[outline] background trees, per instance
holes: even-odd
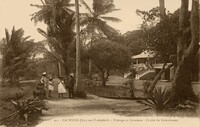
[[[100,39],[95,41],[94,43],[95,43],[93,47],[89,50],[89,54],[92,59],[94,63],[100,71],[102,75],[102,85],[105,86],[106,84],[106,82],[109,76],[111,71],[114,70],[125,70],[128,68],[129,68],[131,62],[131,58],[127,48],[124,46],[120,44],[118,44],[114,42],[112,42],[106,39],[102,39],[102,38]]]
[[[143,39],[142,43],[144,49],[154,51],[157,59],[164,63],[162,68],[160,72],[155,77],[153,82],[148,89],[149,93],[150,92],[155,88],[155,86],[161,75],[166,69],[166,64],[170,62],[172,62],[174,67],[175,65],[176,67],[176,62],[171,60],[176,56],[176,43],[178,39],[179,30],[178,32],[179,25],[178,21],[179,17],[178,10],[173,13],[167,12],[169,13],[165,14],[167,13],[161,14],[165,16],[159,16],[161,15],[160,8],[156,7],[157,8],[154,8],[149,11],[141,11],[137,10],[137,14],[141,16],[143,19],[143,23],[141,27],[143,32],[142,33]],[[168,68],[172,67],[172,65],[171,65],[167,67]]]
[[[16,83],[22,75],[23,77],[29,69],[30,61],[31,56],[32,58],[32,53],[34,52],[36,45],[33,41],[29,39],[29,36],[25,37],[24,38],[24,33],[23,29],[21,29],[15,30],[14,26],[10,35],[7,29],[5,31],[6,38],[4,40],[3,38],[3,43],[1,46],[1,52],[3,56],[2,61],[3,73],[2,77],[4,78],[2,79],[10,79],[8,80],[12,83]]]
[[[188,100],[198,101],[193,91],[191,83],[193,75],[193,67],[196,62],[195,58],[199,49],[199,10],[198,12],[199,0],[192,0],[192,9],[190,13],[188,9],[189,4],[188,0],[182,0],[181,7],[178,14],[178,11],[173,14],[167,13],[164,18],[160,19],[158,18],[159,14],[158,8],[154,8],[148,12],[142,11],[136,11],[143,17],[144,21],[142,27],[144,30],[145,35],[144,40],[146,47],[152,49],[158,53],[165,62],[168,62],[171,55],[175,54],[177,55],[176,66],[176,70],[173,82],[172,83],[175,97],[180,100],[185,100],[190,99]]]
[[[143,31],[141,30],[136,30],[127,32],[126,33],[122,35],[121,39],[119,38],[120,40],[116,42],[118,42],[125,45],[129,48],[131,55],[135,55],[139,54],[144,50],[143,41],[144,41],[143,39],[144,35],[143,37]]]
[[[115,9],[115,5],[113,4],[114,0],[93,0],[93,8],[91,9],[84,0],[79,1],[83,4],[88,11],[88,13],[82,14],[81,17],[80,24],[85,28],[82,30],[82,34],[86,34],[89,41],[91,47],[95,37],[93,36],[99,36],[96,34],[99,34],[101,36],[105,36],[110,39],[114,38],[114,37],[118,36],[118,31],[107,24],[107,21],[117,22],[121,21],[121,20],[115,17],[110,17],[105,15],[107,14],[120,9]],[[89,59],[89,77],[91,77],[92,69],[92,62],[90,58]]]

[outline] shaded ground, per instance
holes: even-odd
[[[188,117],[187,118],[188,114],[184,117],[185,112],[176,114],[183,117],[169,117],[157,116],[154,111],[150,110],[146,111],[142,111],[145,107],[135,101],[131,100],[121,100],[109,99],[98,97],[93,95],[89,95],[87,99],[72,99],[64,98],[62,99],[52,98],[48,100],[48,105],[50,109],[48,111],[44,111],[42,116],[39,121],[37,127],[52,127],[56,126],[60,127],[71,126],[79,126],[83,127],[92,126],[100,127],[98,126],[106,126],[109,124],[117,124],[117,127],[125,126],[128,127],[133,124],[139,127],[148,126],[154,126],[162,122],[155,122],[155,119],[162,121],[163,125],[166,124],[172,124],[170,125],[176,124],[179,126],[187,127],[188,125],[182,123],[187,121],[192,122],[194,127],[198,127],[200,124],[198,117]],[[161,127],[163,126],[158,126]]]
[[[53,98],[49,100],[48,101],[48,105],[50,109],[48,111],[44,111],[43,114],[44,114],[41,118],[40,122],[52,119],[63,116],[85,115],[100,115],[98,114],[107,115],[114,114],[126,116],[148,116],[147,113],[148,112],[141,112],[141,110],[145,107],[135,101],[131,100],[121,100],[109,99],[98,97],[94,95],[90,95],[89,94],[88,99],[82,100],[84,99],[70,99],[66,98],[62,99]]]

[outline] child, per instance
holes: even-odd
[[[65,90],[64,84],[63,77],[59,77],[59,81],[60,79],[58,86],[58,92],[59,96],[57,97],[63,97],[63,94],[66,93],[66,88]]]
[[[51,97],[51,91],[55,90],[54,89],[53,84],[53,78],[51,76],[49,79],[48,85],[49,95],[47,96]]]

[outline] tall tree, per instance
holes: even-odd
[[[112,39],[118,35],[118,34],[117,30],[116,30],[107,24],[107,21],[118,22],[122,21],[121,20],[115,17],[110,17],[105,15],[112,12],[120,9],[115,9],[115,5],[113,4],[114,0],[93,0],[93,5],[92,9],[90,8],[84,0],[81,0],[81,2],[85,7],[88,11],[88,13],[84,14],[81,19],[81,25],[85,26],[85,31],[87,31],[87,32],[90,37],[90,44],[92,47],[92,43],[94,40],[93,38],[97,32],[99,34],[104,34],[101,36],[106,36],[110,39]],[[92,62],[90,58],[89,59],[89,76],[91,76],[92,64]]]
[[[3,56],[2,60],[3,64],[2,63],[3,69],[3,79],[9,79],[10,83],[16,84],[19,79],[19,77],[24,76],[27,70],[30,63],[30,59],[34,50],[35,46],[35,44],[32,39],[28,39],[30,38],[30,36],[24,37],[24,30],[22,29],[15,30],[14,26],[10,35],[8,31],[6,28],[5,33],[6,36],[4,40],[3,38],[3,43],[1,46],[1,52]]]
[[[179,15],[177,11],[176,11],[172,14],[173,13],[168,13],[164,16],[166,17],[162,19],[160,15],[161,12],[159,8],[154,8],[147,12],[145,11],[137,11],[137,15],[138,14],[142,16],[144,21],[142,25],[143,33],[143,47],[147,49],[148,50],[152,50],[156,53],[156,57],[161,59],[164,63],[162,68],[160,72],[157,74],[152,83],[149,87],[148,90],[150,93],[155,87],[157,82],[160,78],[162,73],[164,73],[165,70],[170,68],[173,65],[166,67],[167,63],[173,61],[170,61],[170,57],[176,55],[176,44],[178,36],[179,31],[178,30],[179,24],[178,26],[178,21]],[[150,26],[147,24],[154,24],[156,18],[157,20],[158,18],[156,25],[150,25]]]
[[[35,23],[39,22],[43,22],[48,25],[47,26],[47,32],[43,31],[44,30],[38,29],[38,30],[41,34],[47,38],[47,42],[51,51],[45,50],[46,53],[50,53],[54,58],[60,62],[65,71],[66,76],[68,77],[68,74],[73,70],[71,69],[74,62],[75,54],[75,42],[74,44],[75,37],[75,33],[73,32],[74,26],[74,11],[73,11],[68,8],[75,5],[70,3],[71,0],[44,0],[46,1],[42,1],[42,5],[32,5],[32,6],[40,8],[40,10],[32,15],[32,19]]]
[[[160,15],[161,19],[164,19],[166,15],[165,8],[165,1],[163,0],[159,0],[160,10]]]
[[[130,66],[131,62],[131,58],[127,48],[124,45],[112,42],[110,40],[101,38],[102,39],[97,40],[94,42],[94,46],[89,50],[90,57],[91,57],[94,63],[101,73],[102,75],[102,86],[106,86],[106,82],[112,70],[122,70],[120,71],[127,70]]]
[[[189,14],[188,7],[189,3],[188,0],[181,0],[181,4],[179,22],[179,27],[180,35],[179,40],[177,44],[177,61],[178,65],[176,70],[175,75],[173,82],[173,87],[174,93],[177,98],[181,100],[186,100],[199,101],[195,94],[194,93],[191,82],[192,76],[192,68],[194,59],[199,49],[199,0],[192,0],[192,7],[190,19],[189,21]],[[189,22],[191,24],[188,26]]]
[[[75,0],[76,14],[76,85],[75,90],[77,90],[77,87],[79,86],[80,80],[80,76],[81,72],[80,68],[81,70],[80,64],[81,66],[80,61],[81,63],[80,58],[80,28],[79,13],[79,1],[77,0]]]

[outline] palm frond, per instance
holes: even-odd
[[[43,8],[37,12],[36,12],[32,14],[31,15],[31,20],[33,20],[36,25],[37,22],[41,22],[44,21],[44,23],[47,23],[50,19],[52,16],[52,11],[51,13],[52,10],[50,6],[49,5],[45,5],[44,7],[43,5]]]
[[[115,9],[115,6],[113,6],[109,5],[111,6],[110,9],[108,5],[108,8],[104,8],[106,9],[102,11],[101,14],[101,15],[105,15],[115,11],[118,11],[122,9]]]
[[[63,8],[66,12],[70,14],[74,13],[76,12],[70,9],[66,6],[63,7]]]
[[[137,101],[138,102],[145,105],[146,106],[153,107],[155,106],[151,104],[146,101],[141,101],[143,100],[139,101],[141,100]]]
[[[44,1],[42,0],[40,0],[43,5],[45,5]]]
[[[115,5],[112,3],[115,1],[111,0],[93,0],[93,9],[95,14],[98,15],[105,15],[114,11],[121,10],[119,9],[115,9]]]
[[[106,23],[106,22],[99,20],[98,22],[98,26],[97,26],[99,30],[103,32],[107,37],[114,37],[119,35],[119,32],[115,29],[107,24]]]
[[[90,22],[92,17],[90,16],[86,13],[82,13],[81,15],[80,13],[80,25],[83,26],[90,24],[92,22]]]
[[[101,16],[101,18],[107,21],[118,22],[122,21],[121,20],[115,17],[109,17]]]
[[[148,108],[143,109],[140,111],[144,111],[154,109],[150,107]]]
[[[45,6],[44,5],[40,5],[30,4],[30,6],[35,7],[41,9]]]
[[[43,30],[39,28],[37,28],[37,30],[40,34],[46,38],[48,37],[47,33]]]
[[[91,9],[84,0],[80,0],[81,4],[83,4],[84,5],[86,10],[88,10],[93,16],[94,11],[93,13]]]
[[[5,29],[5,32],[6,38],[5,38],[7,43],[9,43],[10,37],[8,30],[9,29]]]

